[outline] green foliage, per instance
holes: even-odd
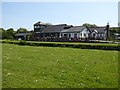
[[[27,45],[27,42],[22,40],[17,44],[22,45]]]
[[[97,27],[97,25],[93,24],[85,23],[81,26],[92,27],[90,28],[94,27]]]
[[[52,23],[44,23],[48,26],[52,25]]]
[[[15,34],[17,33],[28,32],[27,29],[23,28],[20,28],[16,31],[15,32],[13,28],[10,28],[6,30],[2,28],[0,28],[0,40],[1,38],[4,39],[15,39]],[[31,35],[27,38],[28,39],[29,39]]]
[[[25,41],[19,41],[21,42],[17,41],[15,42],[15,41],[9,41],[16,44],[16,42],[19,44],[20,45],[25,45],[36,46],[40,46],[55,47],[67,47],[74,48],[89,49],[94,49],[109,50],[115,50],[120,51],[120,46],[117,44],[113,44],[105,43],[107,44],[97,43],[68,43],[54,42],[36,42],[32,41],[34,42],[31,42],[27,41],[29,42]],[[5,43],[8,43],[4,41],[6,40],[1,41]]]
[[[27,32],[29,31],[25,28],[20,28],[15,32],[18,33],[22,33]]]
[[[2,77],[2,88],[117,88],[118,86],[118,51],[95,50],[83,49],[68,48],[48,47],[39,47],[23,46],[11,44],[2,44],[2,50],[3,48],[2,57]]]
[[[14,39],[15,33],[14,29],[12,28],[11,28],[7,30],[7,39]]]
[[[0,39],[2,39],[2,32],[5,30],[2,28],[0,28]]]
[[[113,33],[120,33],[120,27],[112,27],[114,28],[110,28],[110,32]]]
[[[14,29],[12,28],[10,28],[6,30],[2,29],[1,32],[2,30],[2,39],[14,39],[15,33]]]

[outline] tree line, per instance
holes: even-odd
[[[21,33],[25,33],[29,31],[25,28],[20,28],[16,30],[18,31],[16,31],[12,28],[10,28],[6,30],[4,28],[0,28],[0,39],[14,39],[15,38],[15,34]]]

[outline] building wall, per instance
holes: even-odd
[[[46,26],[44,25],[34,25],[34,32],[39,32],[44,31],[42,30],[46,28]]]
[[[106,38],[106,33],[98,33],[92,32],[91,34],[91,38],[96,39],[100,39],[105,40]]]
[[[79,32],[72,32],[60,33],[60,36],[58,37],[62,37],[73,38],[83,38],[84,39],[89,37],[90,31],[86,28],[85,28],[81,31],[80,29]]]
[[[90,31],[86,28],[85,28],[80,32],[80,36],[79,34],[80,38],[88,38],[90,33]]]

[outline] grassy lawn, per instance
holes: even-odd
[[[85,49],[64,48],[54,47],[47,47],[27,46],[21,46],[13,44],[3,44],[2,46],[3,52],[2,50],[3,69],[2,67],[3,73],[3,77],[2,81],[3,88],[10,88],[8,87],[17,88],[45,88],[117,88],[118,86],[118,51],[112,51]]]

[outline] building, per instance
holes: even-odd
[[[118,33],[114,33],[115,38],[116,40],[120,40],[120,34]]]
[[[60,37],[64,37],[69,38],[69,40],[77,39],[78,40],[82,40],[89,39],[90,35],[90,31],[87,27],[83,26],[75,26],[73,27],[72,27],[68,29],[63,29],[61,32],[59,37],[62,38]]]
[[[89,29],[91,33],[90,35],[90,39],[95,40],[108,40],[110,36],[109,24],[108,22],[106,26],[99,27],[95,27],[91,28],[91,26]]]
[[[19,33],[15,35],[15,39],[18,40],[29,40],[29,34],[30,36],[31,32],[25,32],[23,33]]]
[[[59,37],[62,30],[66,28],[65,27],[68,25],[64,24],[60,24],[58,25],[50,25],[45,28],[41,33],[43,37]]]
[[[39,33],[43,31],[47,26],[45,23],[38,21],[40,22],[35,23],[34,26],[34,32]]]
[[[46,25],[46,24],[42,22],[38,22],[34,24],[34,30],[35,34],[34,36],[37,40],[44,41],[73,41],[88,40],[107,40],[109,36],[109,22],[106,26],[102,27],[97,27],[91,28],[84,26],[74,26],[65,24],[53,25]]]
[[[89,29],[91,32],[90,38],[93,40],[106,40],[107,38],[107,31],[106,27],[97,27],[93,28],[89,28]]]

